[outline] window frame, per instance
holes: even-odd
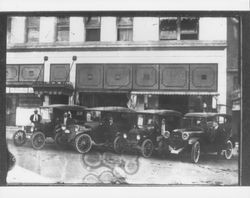
[[[183,41],[188,40],[199,40],[199,24],[200,18],[198,17],[159,17],[159,40],[162,41],[178,40],[179,42],[179,40]],[[161,21],[162,19],[166,19],[169,18],[176,18],[176,26],[177,24],[176,31],[176,39],[162,39],[161,35],[161,31],[160,27]],[[181,23],[182,19],[186,19],[184,18],[192,18],[197,19],[197,22],[196,26],[197,30],[196,36],[197,34],[197,39],[181,39],[181,36],[183,35],[187,35],[187,32],[186,34],[182,34],[182,32]]]
[[[85,17],[83,18],[85,27],[85,42],[90,42],[101,41],[101,16],[87,16],[89,17]],[[99,40],[87,40],[87,30],[99,30]],[[91,17],[98,17],[99,19],[99,23],[97,24],[88,24],[88,22],[87,22],[90,17],[90,21],[91,19]]]
[[[133,36],[134,24],[134,17],[116,17],[116,25],[117,35],[117,39],[115,40],[120,41],[126,42],[133,41],[133,38],[134,34]],[[120,40],[119,37],[119,30],[131,30],[132,34],[131,32],[132,36],[131,34],[131,40]],[[132,24],[119,24],[119,20],[121,20],[121,18],[131,18],[132,20]]]
[[[56,17],[56,21],[55,34],[55,42],[60,42],[58,43],[65,42],[69,42],[70,40],[70,17],[66,16],[59,16],[61,17]],[[58,39],[59,37],[58,38],[59,34],[58,35],[59,31],[60,28],[68,28],[68,36],[67,40],[60,40]],[[68,24],[66,25],[61,25],[59,22],[60,18],[67,18],[68,20]]]
[[[40,17],[34,16],[28,16],[30,17],[26,17],[25,22],[25,42],[28,43],[39,43],[40,39],[39,37],[40,31]],[[35,40],[36,41],[29,40],[29,30],[36,30],[36,31],[38,35],[37,41]],[[31,19],[32,18],[37,18],[38,20],[38,24],[36,25],[30,25],[29,23],[29,19]]]

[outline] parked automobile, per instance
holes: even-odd
[[[105,149],[114,150],[114,142],[116,141],[116,137],[120,134],[128,131],[134,126],[134,122],[133,115],[135,115],[133,110],[123,107],[111,106],[106,107],[99,107],[87,108],[85,111],[85,118],[86,116],[85,127],[92,130],[87,131],[85,136],[81,138],[88,142],[86,150],[90,150],[92,146],[99,147],[104,147]],[[80,151],[80,145],[79,148]]]
[[[14,133],[13,138],[14,143],[16,146],[20,146],[26,143],[27,139],[31,139],[31,143],[33,148],[36,149],[41,149],[44,147],[46,138],[51,138],[58,142],[58,132],[62,129],[66,129],[66,127],[63,123],[63,116],[66,112],[71,115],[72,124],[76,123],[81,122],[83,115],[83,111],[85,107],[75,105],[53,104],[54,105],[41,106],[40,109],[40,113],[42,117],[42,121],[39,123],[35,124],[31,124],[27,126],[23,126],[22,129]],[[77,137],[75,137],[74,140],[75,142]]]
[[[155,149],[158,150],[159,148],[159,144],[161,140],[162,136],[169,135],[171,130],[179,126],[182,115],[180,112],[172,110],[163,110],[149,109],[151,110],[136,111],[136,122],[133,128],[129,132],[121,133],[116,139],[114,143],[115,150],[118,152],[122,152],[126,150],[135,150],[140,151],[143,157],[147,158],[150,157]]]
[[[232,119],[230,115],[225,114],[213,113],[209,113],[204,112],[200,113],[186,113],[182,121],[182,125],[181,128],[176,129],[171,132],[169,138],[168,136],[167,141],[169,148],[169,152],[174,154],[178,154],[185,151],[190,153],[191,162],[196,163],[199,161],[200,156],[201,152],[206,152],[204,153],[213,152],[217,152],[220,156],[223,152],[223,154],[226,159],[230,159],[232,156],[233,148],[235,143],[232,139],[232,128],[231,123]]]

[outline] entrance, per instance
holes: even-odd
[[[159,97],[159,109],[167,109],[176,110],[184,114],[185,113],[187,113],[189,109],[188,108],[189,105],[187,104],[189,103],[188,96],[170,95],[162,95],[160,96]]]
[[[79,95],[80,105],[89,107],[106,106],[121,106],[125,107],[127,106],[128,98],[126,93],[80,93]]]
[[[69,99],[69,96],[63,95],[51,95],[50,98],[50,104],[68,104],[69,100],[68,102]]]

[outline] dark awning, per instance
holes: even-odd
[[[36,94],[43,95],[43,94],[54,95],[66,95],[71,96],[74,90],[72,83],[68,82],[56,82],[52,81],[54,82],[37,82],[33,83],[32,87],[33,87],[35,95]]]

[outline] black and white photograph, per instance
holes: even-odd
[[[75,12],[69,9],[65,11],[40,12],[30,11],[3,13],[1,37],[1,49],[6,49],[0,64],[5,66],[4,91],[4,117],[1,123],[5,145],[7,157],[6,186],[65,186],[102,187],[221,187],[236,187],[244,184],[243,180],[247,153],[244,149],[247,139],[244,124],[248,123],[245,112],[248,108],[243,105],[246,92],[243,87],[247,87],[245,68],[247,63],[245,42],[247,25],[244,20],[249,19],[241,12],[211,12],[176,10],[99,10],[80,9]]]
[[[126,13],[106,14],[95,12],[88,14],[83,12],[81,16],[68,15],[54,16],[7,16],[6,88],[6,136],[9,150],[15,157],[15,165],[8,175],[7,182],[16,184],[20,183],[107,184],[173,184],[238,185],[238,156],[240,120],[239,35],[239,25],[240,21],[238,17],[205,17],[185,15],[153,14],[146,16]]]

